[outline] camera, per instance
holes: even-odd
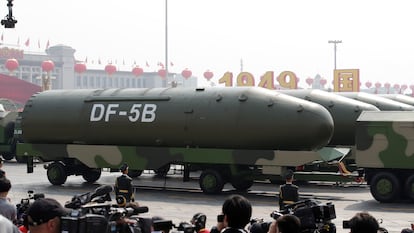
[[[116,204],[112,204],[110,194],[113,190],[111,185],[103,185],[93,191],[78,195],[76,195],[69,201],[65,205],[66,208],[71,208],[72,210],[70,214],[61,217],[61,232],[70,233],[85,233],[89,232],[112,233],[122,232],[123,233],[150,233],[151,224],[149,220],[137,216],[138,214],[148,212],[148,207],[135,205],[131,203],[125,207],[120,207]]]
[[[217,215],[217,222],[223,222],[224,220],[224,214],[219,214],[221,215]]]
[[[27,210],[34,201],[40,198],[44,198],[46,196],[42,193],[34,193],[34,191],[30,190],[27,193],[27,198],[22,198],[19,204],[16,204],[17,214],[17,224],[19,225],[23,225],[25,222],[26,212]]]
[[[350,229],[350,221],[348,220],[344,220],[343,223],[343,227],[342,225],[343,229]]]
[[[170,230],[174,228],[179,232],[188,233],[192,233],[196,232],[195,226],[187,222],[182,222],[178,224],[180,225],[174,225],[171,220],[157,220],[153,222],[153,226],[155,231],[169,232]]]
[[[331,233],[336,231],[336,226],[330,221],[336,218],[335,206],[330,202],[323,204],[318,203],[314,200],[309,199],[301,201],[285,206],[284,210],[280,212],[275,211],[271,213],[271,218],[276,219],[285,214],[290,214],[294,215],[300,219],[301,223],[302,232],[312,232],[316,229],[320,232]]]

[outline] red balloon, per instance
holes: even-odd
[[[18,68],[19,64],[17,60],[13,58],[9,59],[8,59],[5,64],[6,68],[10,71],[8,72],[13,72],[14,70]]]
[[[184,78],[187,79],[191,77],[192,73],[191,71],[186,68],[186,69],[181,72],[183,73],[181,73]]]
[[[204,72],[204,78],[208,80],[209,82],[210,80],[210,78],[211,80],[214,75],[213,72],[212,72],[208,70]]]
[[[137,66],[132,69],[132,73],[137,77],[141,75],[142,73],[143,75],[143,69]]]
[[[80,73],[81,73],[85,72],[87,68],[86,69],[86,64],[82,63],[76,63],[74,68],[75,70],[75,72]]]
[[[385,83],[384,86],[385,88],[389,89],[391,85],[390,83]]]
[[[160,69],[159,71],[158,69],[158,74],[161,78],[165,78],[166,76],[166,70],[164,69]]]
[[[372,86],[372,83],[368,81],[368,82],[365,83],[365,85],[368,89],[369,88]]]
[[[47,61],[43,61],[41,66],[43,71],[49,72],[54,69],[54,65],[53,61],[49,60],[45,60]]]
[[[320,83],[323,87],[327,82],[327,80],[325,79],[320,79]]]
[[[309,77],[306,79],[306,83],[309,85],[312,85],[313,83],[313,79]]]
[[[375,86],[376,88],[380,88],[381,87],[381,83],[377,82],[376,81]]]
[[[105,72],[109,75],[111,75],[117,71],[117,70],[116,66],[111,64],[107,64],[105,67]]]

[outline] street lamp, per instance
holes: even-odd
[[[328,43],[333,43],[334,45],[334,70],[336,70],[336,57],[337,45],[338,43],[342,43],[342,41],[340,40],[329,40]]]

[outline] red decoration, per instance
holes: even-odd
[[[385,83],[384,86],[385,88],[389,89],[391,85],[390,83]]]
[[[312,85],[313,83],[313,79],[309,77],[306,79],[306,83],[309,85]]]
[[[13,72],[14,70],[18,68],[19,64],[17,60],[13,58],[9,59],[8,59],[5,64],[5,67],[10,71],[8,72]]]
[[[136,66],[132,69],[132,73],[137,77],[141,75],[142,73],[143,75],[143,69],[137,66]]]
[[[377,82],[376,81],[375,86],[376,88],[380,88],[381,87],[381,83]]]
[[[326,79],[320,79],[320,83],[322,86],[326,85],[327,81]]]
[[[373,85],[372,84],[370,81],[367,81],[365,84],[366,87],[369,88]]]
[[[160,69],[159,71],[158,69],[158,74],[161,78],[165,78],[166,76],[166,70],[164,69]]]
[[[210,78],[211,80],[214,75],[213,72],[212,72],[208,70],[206,71],[205,71],[203,75],[204,75],[204,78],[208,80],[209,82],[210,80]]]
[[[49,72],[53,70],[54,69],[54,65],[53,61],[49,60],[45,60],[47,61],[43,61],[41,66],[43,71]]]
[[[116,66],[111,64],[107,64],[105,67],[105,72],[109,75],[111,75],[117,71],[117,70]]]
[[[409,87],[405,84],[404,84],[402,85],[401,86],[401,90],[403,91],[407,89]]]
[[[186,79],[190,78],[192,74],[192,72],[186,68],[186,69],[182,71],[181,75]]]
[[[399,90],[400,89],[400,85],[398,84],[394,84],[393,88],[397,90]]]
[[[87,68],[86,69],[86,64],[82,63],[76,63],[74,67],[75,71],[76,72],[80,74],[81,73],[85,72]]]

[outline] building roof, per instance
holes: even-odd
[[[21,104],[23,104],[34,94],[41,91],[41,87],[37,85],[31,83],[12,76],[7,75],[3,74],[0,74],[0,98],[6,98],[12,100]]]

